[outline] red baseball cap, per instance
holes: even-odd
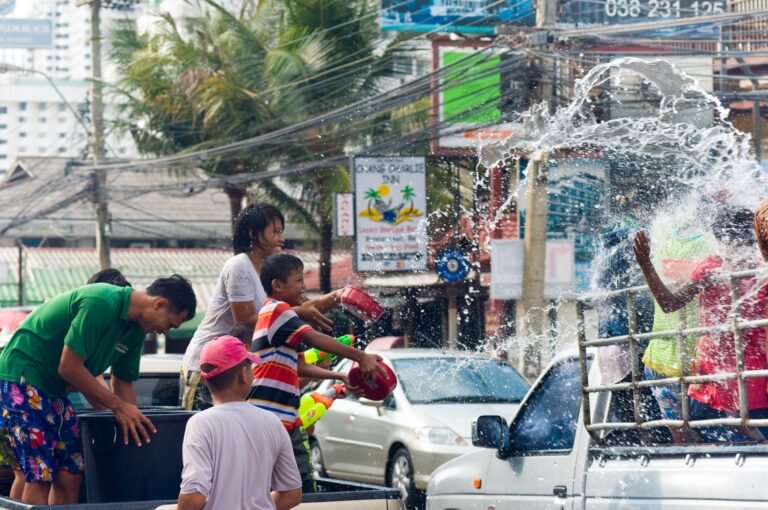
[[[200,373],[202,378],[208,379],[216,376],[248,359],[255,364],[261,363],[261,358],[256,354],[248,351],[242,341],[235,337],[229,335],[226,335],[215,338],[203,347],[200,359]],[[214,366],[211,370],[206,371],[202,368],[205,364]]]

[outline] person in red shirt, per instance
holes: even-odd
[[[733,374],[736,370],[735,341],[730,328],[731,314],[736,313],[745,321],[765,318],[768,301],[768,287],[752,276],[736,280],[738,299],[734,304],[730,279],[726,277],[729,273],[753,269],[759,266],[753,229],[754,214],[748,209],[723,208],[717,215],[713,223],[713,233],[719,244],[718,253],[706,258],[693,269],[690,281],[673,292],[661,281],[650,260],[650,241],[643,231],[636,233],[633,250],[654,298],[666,313],[676,311],[698,296],[699,300],[699,326],[722,326],[724,330],[707,333],[698,338],[695,357],[691,371],[693,375]],[[695,420],[739,416],[739,399],[738,384],[735,378],[689,385],[690,417]],[[759,370],[768,368],[765,349],[765,328],[742,329],[741,337],[745,370]],[[750,418],[768,418],[768,395],[766,391],[768,378],[747,378],[746,382],[747,404]],[[732,440],[745,439],[741,434],[731,429],[717,428],[699,429],[706,440]],[[768,438],[768,428],[760,428],[760,432]]]

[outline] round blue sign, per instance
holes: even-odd
[[[452,248],[446,248],[440,251],[437,257],[436,264],[436,270],[439,277],[445,281],[453,283],[463,280],[468,274],[470,265],[468,257],[460,249]]]

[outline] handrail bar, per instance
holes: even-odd
[[[682,334],[686,336],[693,335],[701,335],[711,333],[722,333],[731,332],[733,326],[729,325],[714,325],[671,330],[643,333],[636,333],[633,335],[636,340],[643,340],[662,337],[670,337]],[[587,340],[583,343],[585,347],[593,347],[624,344],[629,342],[630,335],[615,336],[617,337],[600,338],[593,340]],[[738,330],[768,327],[768,319],[757,319],[759,320],[741,321],[737,321]]]

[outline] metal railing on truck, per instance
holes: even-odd
[[[761,277],[758,285],[768,284],[768,271],[762,269],[730,273],[712,278],[731,281],[732,303],[727,324],[702,327],[688,327],[684,305],[679,311],[679,327],[675,330],[658,331],[643,333],[636,333],[635,295],[650,292],[647,286],[640,286],[582,296],[576,301],[577,325],[582,395],[583,421],[586,429],[598,444],[604,441],[601,432],[632,429],[640,431],[661,428],[673,428],[685,430],[716,426],[755,427],[768,426],[768,419],[750,419],[748,411],[746,378],[768,377],[768,369],[758,370],[745,370],[742,343],[742,330],[768,327],[768,318],[756,320],[743,320],[738,316],[741,308],[738,280],[749,277]],[[739,417],[694,420],[690,418],[688,398],[681,398],[682,420],[663,419],[644,421],[642,416],[640,389],[646,387],[680,385],[682,396],[687,396],[689,384],[720,381],[737,380],[739,412]],[[688,346],[688,337],[716,333],[730,332],[733,336],[735,363],[735,372],[704,375],[689,375],[691,356]],[[680,375],[661,379],[645,380],[640,372],[638,342],[655,338],[676,336],[680,355]],[[587,348],[628,344],[631,381],[608,384],[589,385]],[[601,301],[622,296],[626,298],[628,329],[627,335],[587,340],[584,311],[587,306],[601,306]],[[631,389],[634,422],[607,422],[593,423],[589,397],[592,393],[626,391]]]

